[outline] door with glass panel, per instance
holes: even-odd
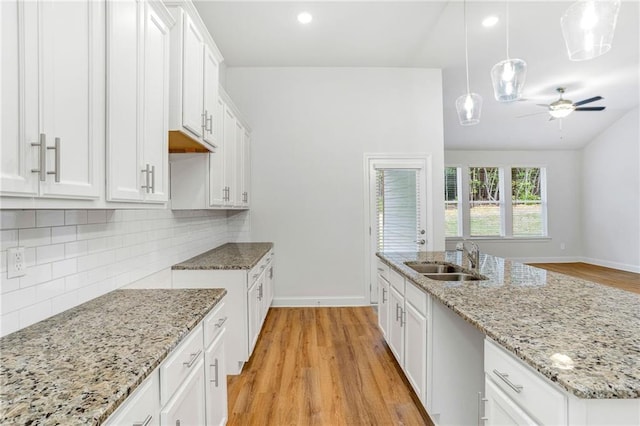
[[[375,256],[375,252],[407,252],[426,251],[431,244],[428,230],[426,226],[426,189],[425,162],[418,160],[393,162],[385,161],[371,162],[369,172],[369,248],[370,264],[369,279],[371,291],[371,303],[377,303],[377,274]]]

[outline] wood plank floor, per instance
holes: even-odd
[[[351,307],[347,308],[271,308],[251,359],[245,366],[241,375],[228,377],[229,413],[228,426],[266,425],[326,425],[330,426],[349,425],[432,425],[395,361],[377,326],[377,316],[372,307]]]
[[[579,262],[573,263],[530,263],[529,265],[579,278],[633,292],[640,294],[640,274]]]

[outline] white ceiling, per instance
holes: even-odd
[[[228,67],[280,67],[295,66],[358,67],[418,67],[441,68],[443,72],[444,124],[445,145],[446,149],[573,149],[582,147],[627,112],[638,106],[640,94],[640,10],[638,1],[623,1],[611,51],[596,59],[579,62],[568,61],[560,27],[560,17],[571,3],[567,1],[510,1],[510,56],[526,60],[528,69],[524,93],[527,100],[502,105],[494,100],[489,73],[495,63],[505,58],[505,2],[469,1],[467,7],[471,91],[479,93],[484,99],[480,125],[464,127],[458,124],[454,103],[456,98],[465,92],[463,2],[457,1],[194,1],[195,5],[222,53]],[[607,106],[603,112],[575,112],[564,120],[549,121],[547,113],[517,119],[519,115],[545,111],[535,103],[549,103],[557,99],[555,88],[559,86],[567,87],[565,98],[576,101],[598,95],[606,98],[588,106]],[[305,9],[314,16],[311,24],[303,26],[296,21],[296,15]],[[501,18],[497,25],[489,29],[482,27],[481,20],[489,14]]]

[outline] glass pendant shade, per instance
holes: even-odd
[[[481,96],[475,93],[467,93],[457,98],[456,103],[456,108],[460,124],[465,126],[479,124],[482,105],[482,100]]]
[[[588,60],[602,55],[610,50],[613,38],[618,14],[620,7],[620,0],[583,0],[572,4],[561,18],[561,28],[570,60],[577,61]]]
[[[491,77],[493,85],[495,99],[500,102],[509,102],[517,100],[521,98],[526,76],[526,62],[520,59],[506,59],[494,65],[491,71]]]

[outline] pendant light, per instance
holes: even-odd
[[[609,51],[611,47],[621,2],[617,0],[582,0],[572,4],[565,12],[561,19],[561,27],[569,58],[573,61],[579,61],[593,59]]]
[[[466,0],[464,2],[464,17],[465,39],[465,53],[466,75],[466,84],[467,92],[456,99],[456,108],[460,124],[464,126],[478,124],[480,120],[481,109],[482,105],[482,99],[480,95],[475,93],[470,93],[469,84],[468,48],[468,40],[466,16]]]
[[[507,59],[501,61],[494,65],[491,71],[491,76],[494,92],[495,99],[500,102],[509,102],[517,100],[521,98],[526,75],[527,66],[525,61],[521,59],[511,59],[509,56],[509,9],[508,2],[506,2],[506,53]]]

